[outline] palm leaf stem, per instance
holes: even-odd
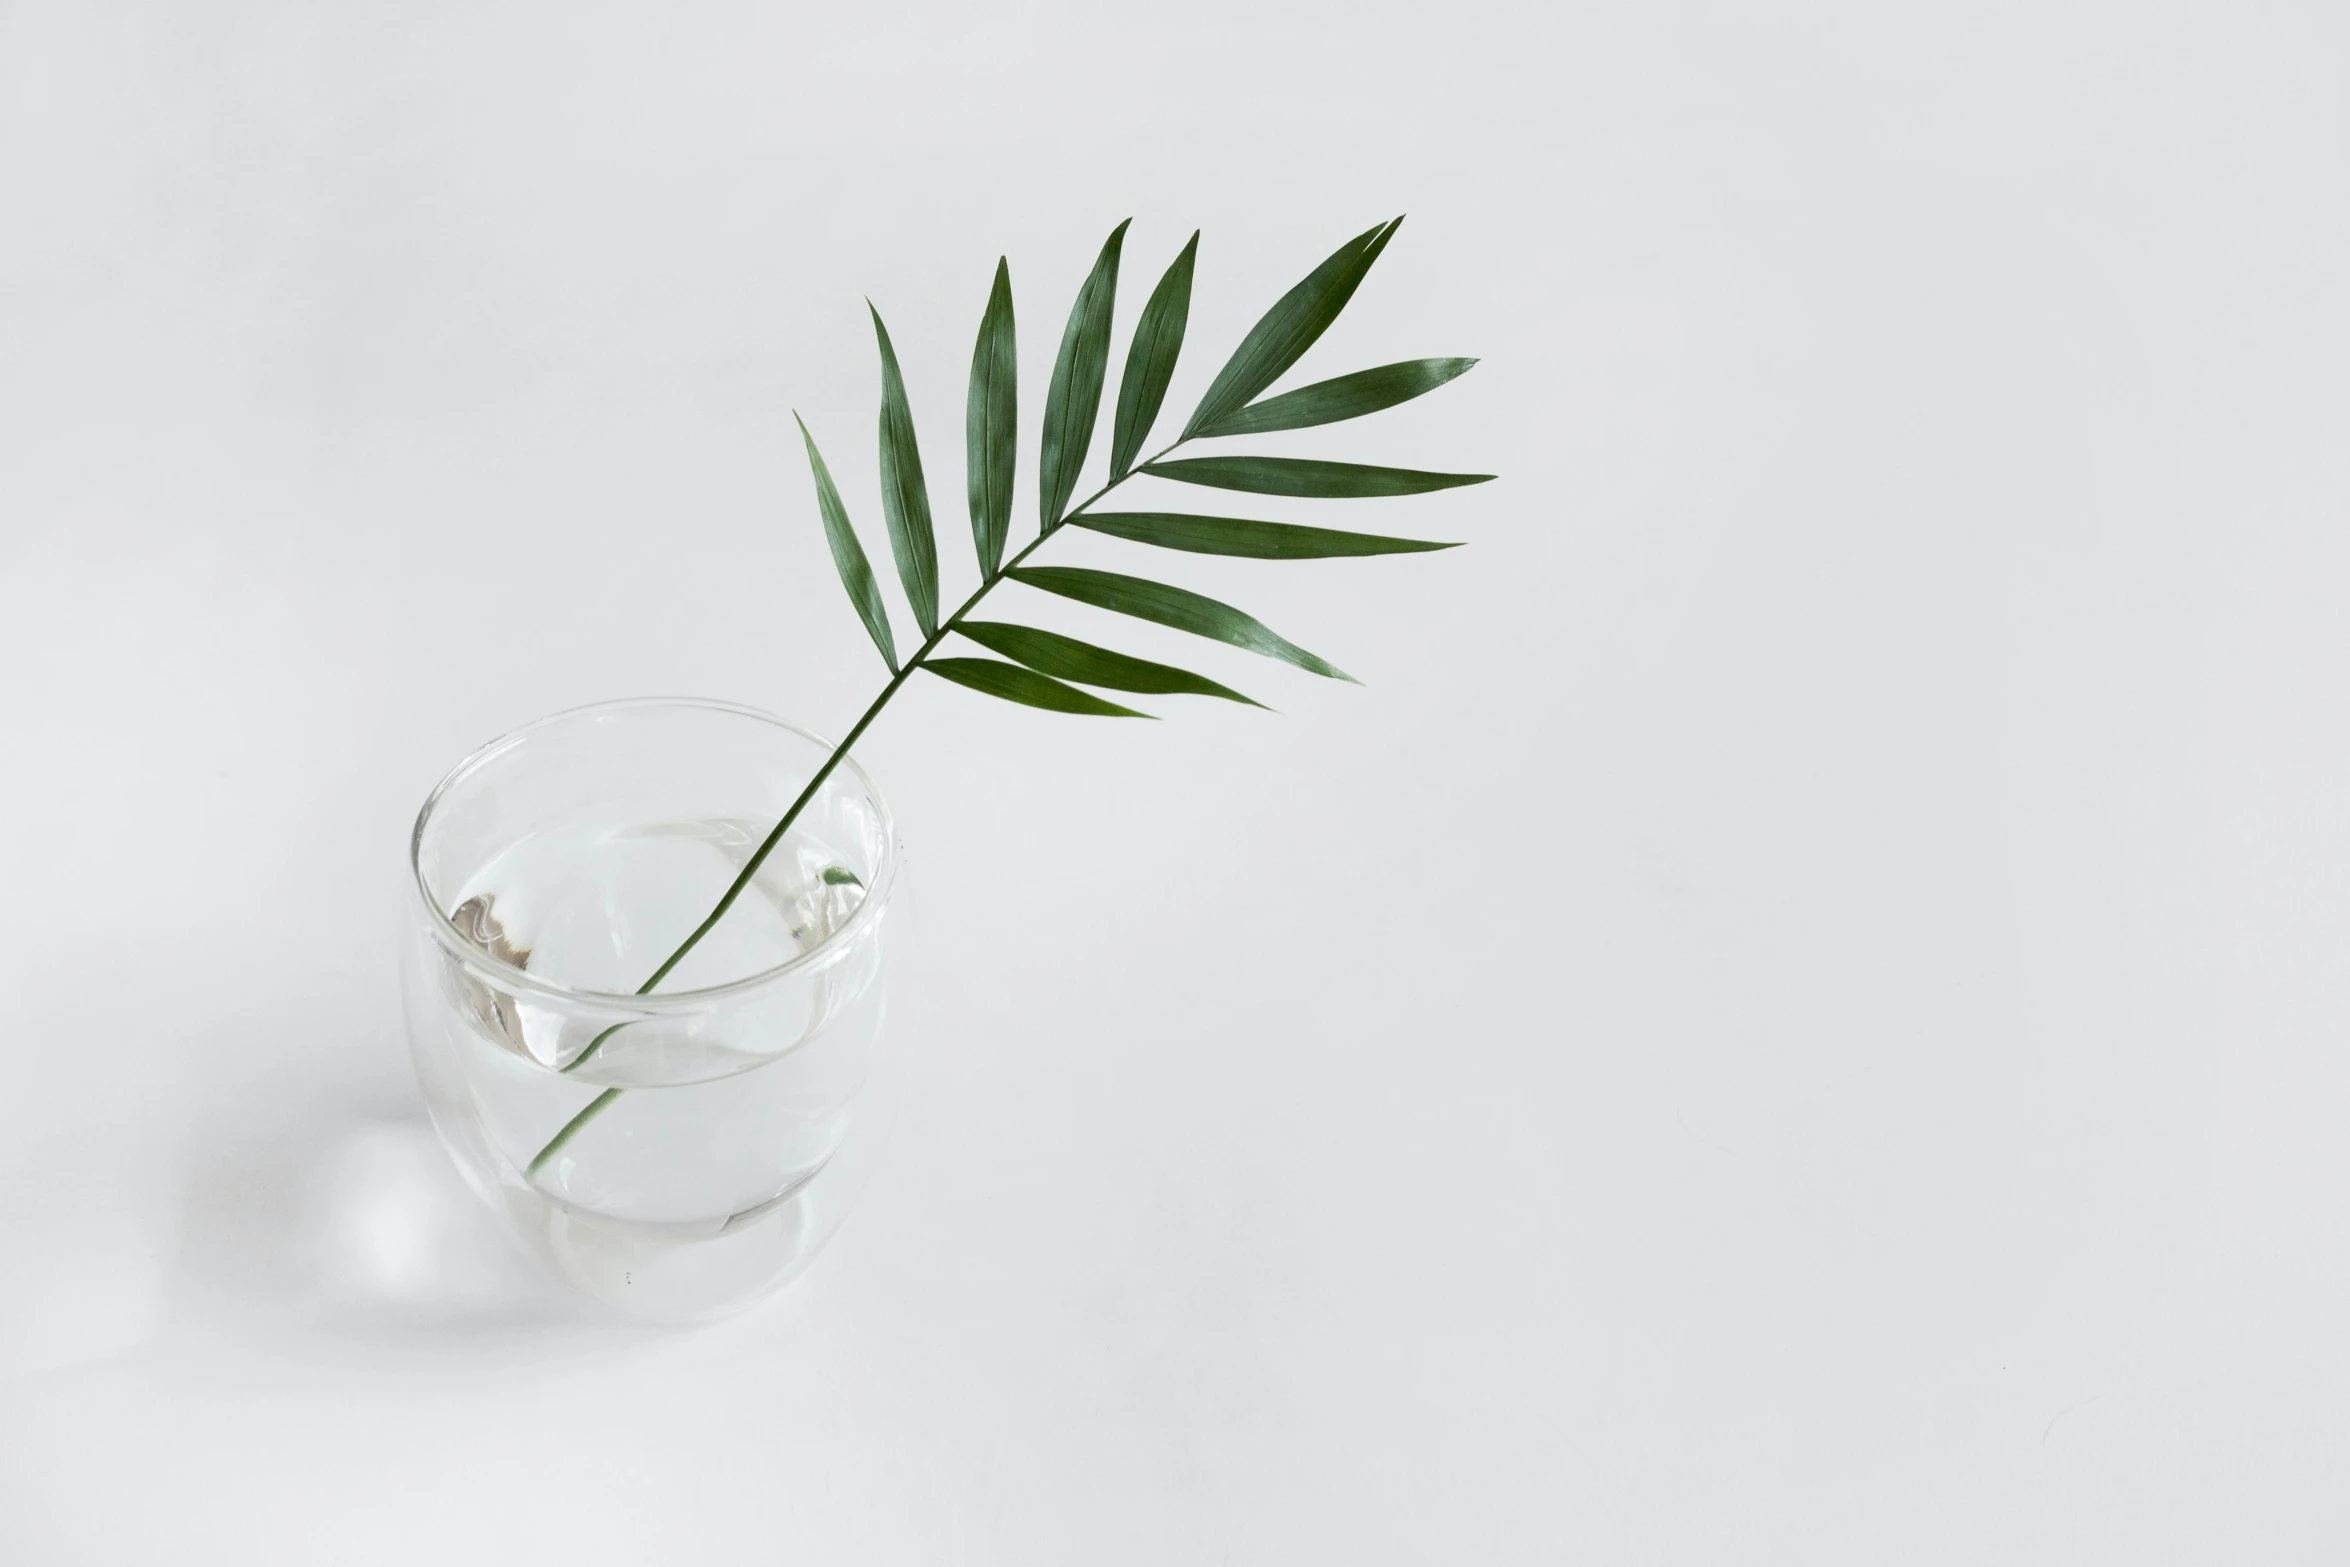
[[[1042,532],[1006,563],[1002,574],[988,578],[941,624],[902,665],[822,764],[801,793],[766,836],[712,910],[634,993],[649,994],[677,967],[739,899],[794,822],[903,685],[991,591],[1053,535]],[[612,1105],[624,1090],[608,1087],[560,1129],[532,1159],[525,1174],[532,1178],[588,1124]],[[1186,437],[1174,442],[1126,474],[1115,476],[1062,517],[1064,523],[1076,518],[1151,463],[1155,463],[1185,443]],[[567,1074],[588,1062],[624,1024],[616,1024],[596,1036],[576,1059],[559,1069]]]

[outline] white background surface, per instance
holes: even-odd
[[[112,6],[31,2],[0,16],[0,1557],[12,1562],[2321,1562],[2350,1553],[2350,1264],[2346,483],[2349,31],[2338,7],[2226,4],[1057,9]],[[1454,352],[1486,363],[1426,402],[1277,449],[1499,471],[1482,490],[1278,514],[1473,541],[1446,556],[1308,566],[1154,559],[1362,675],[1360,692],[1141,629],[1124,639],[1260,693],[1282,717],[1188,706],[1157,726],[1059,720],[918,683],[862,748],[911,840],[924,941],[901,1034],[908,1087],[891,1160],[835,1248],[772,1310],[692,1336],[599,1327],[518,1273],[422,1128],[392,973],[404,831],[438,773],[494,732],[596,698],[690,691],[844,728],[879,671],[833,579],[786,410],[809,414],[877,551],[867,293],[887,312],[913,387],[952,590],[965,583],[960,398],[990,265],[1012,255],[1030,437],[1066,304],[1106,229],[1134,214],[1117,338],[1184,233],[1206,229],[1177,418],[1257,311],[1342,238],[1397,210],[1412,218],[1306,373]],[[1057,558],[1141,567],[1127,546],[1081,539]]]

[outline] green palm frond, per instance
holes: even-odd
[[[1301,560],[1433,552],[1454,544],[1262,520],[1158,511],[1094,512],[1093,505],[1137,476],[1256,495],[1324,499],[1407,496],[1485,482],[1493,477],[1270,455],[1170,456],[1192,440],[1268,435],[1364,417],[1429,393],[1466,373],[1474,358],[1429,358],[1384,365],[1265,395],[1335,322],[1399,228],[1400,218],[1373,226],[1341,246],[1264,312],[1216,375],[1176,440],[1138,462],[1162,408],[1186,337],[1199,240],[1195,231],[1159,280],[1136,322],[1117,394],[1105,482],[1073,507],[1106,389],[1124,221],[1108,236],[1070,311],[1047,388],[1038,451],[1039,532],[1007,559],[1017,454],[1017,360],[1009,264],[999,259],[974,348],[966,410],[966,481],[979,580],[974,592],[942,619],[937,545],[908,394],[886,326],[872,310],[883,379],[878,436],[882,507],[891,554],[922,643],[901,661],[880,586],[813,437],[801,426],[826,539],[850,603],[891,671],[890,679],[741,870],[727,894],[638,991],[651,991],[726,913],[842,759],[916,670],[1005,701],[1058,714],[1149,717],[1084,688],[1150,695],[1202,695],[1259,708],[1262,704],[1209,678],[1040,628],[969,617],[1004,579],[1083,605],[1238,647],[1334,680],[1353,678],[1238,608],[1178,586],[1093,568],[1027,564],[1066,525],[1160,550],[1258,560]],[[605,1088],[559,1130],[529,1167],[534,1173],[621,1094]],[[999,657],[938,656],[947,635],[958,634]],[[606,1030],[564,1069],[585,1063],[615,1030]],[[855,884],[852,873],[826,870],[827,884]]]

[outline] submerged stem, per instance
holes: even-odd
[[[671,973],[738,900],[794,822],[912,673],[1012,569],[1022,563],[1062,526],[1147,466],[1185,443],[1182,437],[1099,488],[1007,561],[996,574],[987,577],[898,670],[815,773],[798,797],[780,818],[709,913],[635,992],[646,995]],[[602,1091],[556,1133],[532,1159],[525,1174],[534,1179],[550,1160],[624,1092],[615,1086]],[[568,1073],[587,1063],[626,1022],[603,1030],[561,1072]]]
[[[528,1171],[533,1175],[621,1094],[622,1090],[615,1087],[604,1090],[559,1130],[532,1161]]]

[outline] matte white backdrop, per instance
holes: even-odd
[[[2321,4],[1022,7],[137,6],[34,0],[0,11],[0,1557],[12,1562],[2329,1562],[2349,1553],[2350,1233],[2348,452],[2350,24]],[[1499,472],[1479,490],[1276,515],[1470,541],[1443,556],[1308,565],[1153,559],[1362,676],[1360,691],[1057,604],[1019,612],[1240,684],[1280,715],[1169,701],[1160,725],[1057,719],[918,681],[861,747],[910,839],[921,943],[898,1021],[902,1098],[888,1161],[834,1249],[772,1309],[695,1335],[601,1327],[520,1270],[431,1143],[401,1044],[393,966],[405,831],[434,778],[480,740],[549,711],[623,694],[706,693],[843,730],[880,672],[831,572],[788,410],[806,414],[878,552],[869,295],[887,315],[913,391],[951,588],[965,583],[960,400],[991,265],[1010,254],[1022,338],[1024,528],[1043,384],[1069,299],[1106,230],[1132,214],[1117,339],[1185,234],[1205,229],[1179,410],[1261,308],[1341,239],[1398,210],[1411,215],[1353,307],[1292,379],[1432,353],[1485,362],[1424,402],[1275,449]],[[1059,558],[1132,565],[1132,547],[1080,538]]]

